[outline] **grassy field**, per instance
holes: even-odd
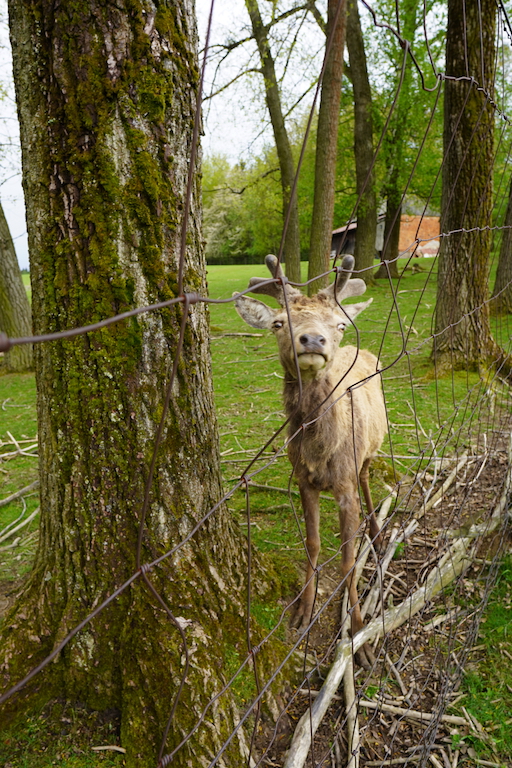
[[[499,381],[490,382],[477,373],[459,372],[437,379],[430,360],[432,320],[436,289],[435,273],[430,274],[431,261],[420,262],[423,271],[406,271],[403,278],[392,286],[382,281],[367,292],[373,299],[372,307],[357,318],[358,333],[353,329],[347,330],[344,341],[372,350],[381,360],[390,431],[372,475],[372,492],[378,500],[397,479],[410,477],[434,457],[451,456],[481,441],[493,424],[494,413],[509,407],[501,397],[506,393]],[[291,483],[289,462],[282,451],[285,435],[280,430],[284,420],[281,400],[282,374],[273,335],[245,326],[232,304],[210,305],[214,386],[219,424],[223,478],[228,489],[246,472],[255,483],[285,488]],[[486,740],[474,738],[470,745],[476,758],[512,761],[512,665],[502,661],[512,656],[512,624],[510,620],[512,580],[512,565],[509,559],[502,565],[499,581],[492,594],[479,640],[481,647],[463,681],[464,705],[493,736],[497,756]],[[91,768],[97,765],[122,765],[122,755],[89,753],[93,729],[80,714],[62,704],[41,712],[32,713],[21,726],[0,735],[0,764],[13,767],[62,765],[66,768]],[[35,389],[33,375],[0,375],[0,434],[3,459],[0,465],[0,498],[4,498],[37,479],[37,461],[33,447],[36,433]],[[257,549],[271,553],[287,591],[298,582],[297,559],[302,559],[298,524],[283,493],[257,490],[251,494],[252,538]],[[37,518],[19,533],[19,545],[8,550],[12,537],[0,543],[0,599],[15,590],[33,557],[37,534]],[[212,299],[230,297],[233,291],[245,289],[251,276],[266,276],[264,266],[214,266],[208,269],[209,293]],[[339,549],[337,508],[331,500],[322,500],[322,558]],[[0,508],[0,531],[23,514],[23,520],[37,508],[37,493]],[[246,496],[238,491],[230,499],[229,508],[243,526],[246,521]],[[494,332],[501,344],[509,346],[510,334],[508,321],[494,322]],[[16,442],[28,455],[4,456],[16,450]],[[95,743],[109,743],[107,730]],[[61,736],[56,735],[56,722],[63,722]]]

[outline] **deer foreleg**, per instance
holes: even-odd
[[[355,542],[356,534],[359,524],[359,503],[356,487],[350,492],[341,494],[337,497],[339,505],[340,527],[342,546],[342,579],[346,581],[351,609],[351,633],[353,637],[364,625],[361,614],[355,574]],[[365,668],[369,668],[374,660],[373,653],[366,643],[357,653],[358,662]]]
[[[370,535],[374,546],[377,552],[381,551],[383,543],[383,538],[378,525],[374,512],[374,508],[370,490],[369,479],[369,468],[371,459],[367,459],[363,464],[359,478],[364,497],[369,518],[370,530]]]
[[[299,482],[299,487],[304,515],[306,531],[306,546],[307,560],[305,585],[302,592],[299,603],[292,620],[292,626],[302,629],[308,628],[312,616],[316,590],[315,575],[320,545],[319,520],[319,498],[320,492],[311,487],[308,483]]]

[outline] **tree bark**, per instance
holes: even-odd
[[[444,154],[441,232],[450,234],[441,238],[439,257],[434,349],[433,356],[439,371],[449,368],[476,368],[496,355],[496,346],[491,336],[488,302],[488,283],[491,240],[489,228],[491,223],[494,120],[494,108],[490,101],[494,93],[495,59],[495,6],[492,0],[470,1],[462,4],[454,0],[449,0],[446,48],[446,75],[464,80],[445,80],[444,123]]]
[[[154,5],[144,0],[76,1],[11,0],[9,9],[27,205],[35,333],[39,334],[72,328],[177,295],[179,246],[198,80],[195,21],[192,0],[171,0]],[[192,659],[164,751],[169,752],[191,731],[204,709],[225,683],[225,650],[236,648],[246,632],[240,601],[246,561],[242,539],[234,532],[227,509],[222,504],[185,544],[181,544],[222,495],[217,431],[211,383],[207,310],[202,302],[192,306],[154,472],[141,544],[141,563],[147,563],[178,545],[176,552],[147,575],[161,599],[149,591],[140,577],[63,648],[56,660],[24,690],[23,697],[60,695],[101,710],[115,708],[121,711],[121,739],[128,767],[156,765],[160,742],[182,678],[186,653]],[[35,346],[40,448],[41,524],[36,563],[21,595],[3,624],[0,672],[4,688],[10,688],[52,650],[82,619],[137,571],[138,537],[150,461],[182,323],[182,304],[73,339]],[[175,766],[209,763],[235,724],[229,691],[206,711],[205,720],[172,760]],[[201,212],[196,181],[194,185],[184,273],[184,291],[206,294],[205,269],[201,243]],[[225,765],[240,766],[245,759],[242,740],[234,740],[224,755]],[[164,603],[179,620],[171,622]],[[178,623],[188,639],[185,650]]]
[[[397,177],[388,185],[387,196],[387,202],[384,229],[384,241],[383,250],[381,256],[381,263],[375,274],[376,279],[398,278],[399,274],[397,261],[399,252],[399,243],[401,222],[402,200],[402,193]]]
[[[291,195],[296,171],[289,139],[282,110],[281,99],[275,68],[274,60],[271,52],[267,29],[262,20],[257,0],[246,0],[246,6],[250,17],[254,39],[257,45],[261,64],[261,70],[264,80],[265,93],[267,106],[271,120],[279,163],[283,198],[283,221],[284,223],[289,209],[289,217],[284,246],[284,251],[286,274],[289,280],[293,282],[301,282],[300,257],[300,233],[297,194],[291,200]]]
[[[347,42],[354,99],[354,149],[356,173],[356,193],[360,199],[357,211],[357,227],[354,256],[356,271],[364,270],[360,276],[368,283],[373,282],[372,266],[374,266],[377,225],[377,202],[375,185],[373,135],[372,97],[363,38],[357,0],[351,0],[348,7],[347,20]]]
[[[318,120],[315,166],[315,179],[313,208],[310,241],[308,281],[328,271],[330,267],[330,257],[333,222],[337,148],[341,91],[346,24],[346,3],[342,1],[342,7],[336,20],[336,14],[339,4],[338,0],[328,0],[328,19],[326,27],[326,37],[328,41],[334,27],[334,36],[324,72]],[[328,284],[328,276],[310,283],[308,289],[311,296],[321,288]]]
[[[0,330],[11,338],[16,338],[30,336],[32,331],[31,310],[8,225],[2,206],[0,204]],[[32,365],[32,346],[26,344],[10,348],[12,349],[5,353],[4,362],[5,369],[10,372],[18,372],[30,369]]]
[[[491,312],[494,314],[507,314],[512,313],[512,178],[509,189],[508,205],[506,211],[498,264],[493,292],[492,296],[494,300],[491,304]]]

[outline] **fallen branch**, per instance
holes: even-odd
[[[287,495],[291,494],[299,496],[300,494],[299,490],[286,488],[271,486],[256,483],[251,480],[249,480],[247,484],[250,488],[257,490],[266,491],[277,492],[282,493]],[[324,494],[320,494],[320,499],[328,500],[334,503],[334,499],[332,496],[328,496]],[[245,484],[242,488],[242,490],[245,490]]]
[[[380,616],[374,619],[353,637],[351,641],[340,641],[336,649],[334,660],[323,685],[312,705],[303,715],[299,721],[283,768],[301,768],[305,764],[312,740],[344,676],[349,660],[356,651],[367,642],[376,641],[382,636],[402,625],[416,614],[431,600],[458,576],[471,561],[470,552],[475,547],[476,539],[482,535],[491,533],[501,523],[503,515],[508,506],[508,495],[512,479],[512,469],[509,468],[500,500],[490,518],[483,523],[470,526],[467,535],[456,539],[450,546],[437,565],[432,568],[424,584],[399,605],[386,611]],[[460,469],[460,461],[453,474]]]
[[[422,506],[421,510],[415,515],[415,519],[418,519],[422,517],[433,507],[438,503],[445,494],[448,489],[456,479],[457,475],[460,470],[468,461],[470,457],[465,453],[450,474],[435,494],[424,504]]]
[[[15,527],[13,528],[2,536],[0,536],[0,543],[9,538],[15,533],[30,523],[35,517],[39,513],[40,509],[38,506],[25,520]]]
[[[358,702],[360,707],[376,710],[388,713],[428,722],[438,719],[443,722],[455,725],[470,727],[470,724],[466,718],[458,716],[446,715],[438,715],[434,714],[388,704],[382,702],[370,701],[362,699]]]
[[[214,340],[219,339],[226,337],[262,337],[265,335],[260,333],[242,332],[227,332],[214,336],[210,337],[210,340]]]
[[[24,495],[29,493],[33,490],[39,486],[39,480],[36,481],[16,492],[5,498],[0,501],[0,508],[8,504]]]
[[[11,544],[4,546],[0,547],[0,552],[3,552],[12,549],[16,548],[20,543],[21,539],[21,537],[17,537]]]
[[[343,682],[346,719],[347,741],[347,746],[349,758],[347,768],[359,768],[360,736],[354,678],[354,670],[353,657],[348,660]],[[342,615],[342,640],[348,642],[348,591],[345,590],[343,602]]]

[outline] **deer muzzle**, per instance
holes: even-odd
[[[299,336],[297,347],[297,351],[299,366],[303,371],[308,370],[316,371],[321,369],[325,366],[327,361],[326,348],[326,339],[324,336],[317,334],[304,333]]]

